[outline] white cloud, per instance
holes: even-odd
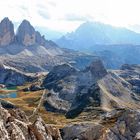
[[[5,0],[1,0],[0,9],[0,19],[1,19],[7,16],[8,17],[15,22],[20,22],[24,19],[26,19],[30,21],[34,26],[44,26],[48,27],[52,29],[67,31],[73,30],[85,20],[92,19],[117,26],[128,26],[129,24],[133,25],[134,24],[140,24],[140,20],[139,16],[140,10],[139,6],[140,4],[140,0]]]

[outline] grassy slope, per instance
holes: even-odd
[[[9,101],[13,103],[20,108],[25,111],[28,116],[30,116],[35,108],[36,108],[38,104],[40,99],[43,92],[43,91],[27,92],[23,92],[19,91],[18,93],[18,97],[16,98],[6,98],[5,100]],[[56,113],[49,112],[44,109],[43,104],[39,110],[39,115],[41,115],[45,122],[49,124],[53,124],[59,127],[63,127],[65,125],[71,123],[76,123],[87,120],[86,118],[80,117],[80,116],[74,119],[67,119],[66,120],[65,115]],[[36,118],[31,118],[31,122],[32,121]],[[17,88],[20,89],[24,87],[19,87],[21,88]]]

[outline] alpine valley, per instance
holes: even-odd
[[[124,28],[118,28],[107,25],[101,23],[87,22],[83,24],[74,32],[66,35],[55,41],[48,40],[37,31],[27,20],[23,20],[15,33],[14,24],[6,17],[0,22],[0,140],[140,140],[140,57],[140,34]]]

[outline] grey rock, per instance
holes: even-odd
[[[82,124],[77,124],[65,126],[62,130],[62,136],[63,140],[99,140],[104,127],[101,125],[95,125],[91,123],[87,124],[89,123],[82,123],[84,124],[80,123]]]
[[[116,72],[119,76],[123,78],[131,85],[130,89],[135,93],[138,95],[140,95],[140,65],[134,65],[134,64],[132,65],[128,64],[124,64],[123,66],[122,64],[121,70]]]
[[[0,108],[0,128],[0,139],[13,140],[13,139],[18,140],[51,140],[53,139],[58,140],[62,140],[59,130],[53,126],[45,124],[45,123],[40,116],[34,121],[36,122],[31,123],[25,113],[19,109],[15,109],[7,110],[1,107]]]
[[[37,31],[35,31],[34,27],[31,25],[29,21],[25,20],[23,20],[18,29],[16,37],[19,44],[21,44],[25,46],[27,46],[40,45],[45,46],[45,43],[46,41],[43,35],[42,37],[41,34]]]
[[[55,94],[51,92],[49,93],[45,96],[44,103],[44,105],[47,111],[56,112],[62,113],[66,113],[69,109],[70,107],[70,103],[67,101],[63,100],[59,98],[58,98],[57,94]]]
[[[16,68],[6,67],[4,64],[1,68],[0,66],[0,82],[1,84],[5,84],[7,86],[15,86],[22,85],[27,82],[31,82],[36,79],[34,76],[26,75],[26,74],[15,69]]]
[[[137,134],[136,132],[135,140],[140,140],[140,132],[138,132]]]
[[[83,70],[78,70],[69,65],[60,65],[54,68],[46,77],[43,82],[42,87],[44,87],[50,90],[55,90],[53,91],[57,93],[58,98],[69,102],[70,106],[70,108],[66,113],[66,117],[70,118],[74,118],[82,112],[86,112],[88,113],[92,112],[92,114],[97,115],[97,116],[104,112],[109,111],[107,110],[118,109],[128,108],[135,109],[139,109],[139,103],[140,99],[132,90],[132,85],[127,81],[123,78],[118,75],[116,71],[111,71],[107,72],[103,65],[101,61],[96,59],[92,62],[90,66],[87,67]]]
[[[12,44],[15,38],[14,29],[13,23],[7,18],[5,18],[1,21],[0,26],[0,46],[6,46],[11,44],[11,42]]]
[[[127,110],[125,111],[124,111],[120,117],[119,116],[117,121],[118,122],[116,122],[114,127],[110,128],[111,130],[114,134],[115,135],[119,138],[117,139],[124,140],[131,140],[131,139],[133,140],[138,132],[139,132],[140,128],[140,116],[139,112],[138,112],[131,110]],[[120,133],[115,132],[117,131]]]
[[[107,74],[107,72],[101,60],[97,59],[93,60],[93,62],[89,65],[91,66],[87,67],[87,70],[90,70],[96,81],[96,78],[98,80],[103,77]]]
[[[37,30],[36,32],[36,37],[35,35],[36,41],[36,43],[40,45],[45,46],[46,42],[45,38],[43,37],[45,36],[41,36],[41,35]]]
[[[19,43],[23,45],[28,46],[35,45],[35,37],[36,35],[35,30],[31,24],[30,25],[29,21],[25,20],[23,20],[18,29],[16,37],[17,37],[18,44]]]
[[[85,123],[73,124],[65,126],[62,130],[62,138],[65,140],[71,140],[75,139],[82,140],[137,140],[139,139],[140,121],[140,113],[136,111],[127,109],[122,109],[124,110],[115,110],[109,113],[110,114],[105,114],[105,116],[103,116],[107,119],[98,123]]]
[[[67,117],[73,117],[77,115],[83,111],[83,109],[90,105],[94,107],[100,105],[100,94],[98,84],[97,86],[96,82],[107,74],[107,72],[103,66],[103,65],[100,60],[94,60],[91,65],[84,70],[82,70],[80,71],[71,66],[67,64],[65,64],[54,67],[52,71],[47,75],[43,82],[42,86],[50,90],[53,89],[57,94],[58,92],[58,96],[60,99],[68,101],[71,105],[70,109],[67,113]]]

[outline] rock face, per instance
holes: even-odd
[[[17,38],[18,43],[19,43],[26,46],[30,46],[38,44],[40,45],[44,43],[43,41],[46,39],[42,38],[42,37],[39,32],[36,32],[32,25],[31,25],[29,21],[25,20],[23,20],[23,21],[20,25],[18,29],[17,36],[16,34]]]
[[[80,123],[82,124],[69,125],[63,128],[62,130],[62,134],[63,140],[71,140],[75,139],[82,140],[99,140],[101,136],[101,134],[103,130],[103,126],[99,125],[95,125],[91,123],[86,123],[84,124]]]
[[[100,105],[100,93],[98,92],[99,88],[96,82],[107,74],[107,72],[103,66],[103,65],[100,60],[94,60],[89,67],[82,71],[80,71],[69,65],[65,64],[58,66],[54,67],[52,71],[48,74],[43,83],[42,86],[50,90],[52,90],[56,93],[59,98],[68,102],[69,102],[69,106],[71,106],[66,116],[73,117],[82,112],[85,107],[91,104],[95,107]],[[48,104],[48,102],[45,103]]]
[[[59,65],[53,68],[49,74],[48,74],[46,79],[44,81],[43,86],[46,86],[44,87],[49,88],[49,85],[51,89],[54,84],[55,87],[55,83],[60,80],[61,80],[66,77],[70,75],[74,74],[78,72],[75,68],[68,64],[61,64],[63,65]]]
[[[96,59],[92,61],[94,62],[91,63],[89,67],[87,67],[87,71],[91,71],[92,75],[93,75],[95,80],[101,79],[103,77],[107,74],[107,72],[101,60],[98,59],[96,60]]]
[[[64,113],[65,113],[69,110],[70,106],[68,101],[61,99],[56,95],[58,94],[51,93],[51,92],[47,94],[45,98],[44,104],[47,111],[55,112]]]
[[[25,45],[26,46],[30,46],[35,44],[35,31],[33,27],[31,25],[27,20],[24,20],[20,25],[18,29],[17,36],[17,41],[21,44]]]
[[[27,46],[38,45],[45,45],[46,40],[45,40],[44,36],[40,36],[42,35],[37,31],[35,31],[35,30],[32,25],[31,25],[29,21],[25,20],[23,20],[19,27],[16,36],[14,32],[14,27],[12,22],[7,18],[5,18],[1,21],[0,26],[0,46],[7,46],[11,44],[11,43],[15,43],[15,44],[17,43],[21,45]]]
[[[58,140],[62,140],[59,130],[52,126],[45,124],[43,120],[39,117],[37,119],[34,123],[31,123],[25,113],[19,109],[17,109],[7,110],[1,107],[0,108],[0,139],[3,140],[54,140],[52,139]]]
[[[49,110],[54,111],[58,111],[57,102],[58,104],[58,99],[60,100],[67,101],[67,102],[70,107],[64,110],[66,117],[71,118],[77,117],[77,116],[83,112],[92,114],[92,116],[96,116],[100,115],[100,113],[106,112],[115,108],[124,108],[139,109],[140,102],[140,97],[132,90],[132,86],[130,82],[121,77],[117,74],[116,75],[116,71],[111,71],[107,72],[103,65],[101,61],[97,59],[92,62],[90,66],[89,66],[83,70],[78,70],[69,65],[65,64],[54,67],[52,71],[47,75],[43,82],[42,87],[45,87],[46,89],[53,90],[55,95],[56,96],[52,96],[53,103],[46,100],[46,101],[44,105],[46,104],[46,108],[47,110],[47,106]],[[65,108],[64,104],[61,104],[61,108]],[[57,96],[57,99],[53,98]]]
[[[99,124],[89,123],[85,123],[70,125],[67,126],[62,129],[62,138],[65,140],[75,139],[82,140],[139,140],[140,124],[140,113],[135,111],[129,110],[115,110],[113,111],[108,113],[100,120]]]
[[[14,27],[12,23],[8,18],[5,18],[1,21],[0,26],[0,46],[6,46],[11,44],[12,43],[13,43],[15,36],[14,31]]]
[[[140,65],[134,65],[124,64],[121,68],[121,70],[116,71],[117,74],[124,79],[130,84],[130,89],[138,95],[140,95]]]
[[[0,139],[9,140],[63,140],[72,140],[76,139],[81,140],[139,140],[140,128],[140,113],[136,111],[127,109],[119,109],[111,111],[107,113],[102,114],[99,121],[95,123],[93,122],[88,123],[88,122],[81,123],[75,124],[69,124],[64,127],[60,131],[55,127],[51,125],[45,124],[45,122],[38,116],[36,120],[32,123],[29,120],[29,119],[23,111],[18,108],[5,110],[7,109],[0,106]]]
[[[37,30],[36,33],[36,37],[35,35],[36,43],[44,46],[46,43],[46,41],[43,35],[42,37],[41,35]]]
[[[15,86],[22,85],[27,82],[31,82],[36,79],[34,78],[36,77],[26,75],[26,74],[19,71],[15,69],[10,67],[5,67],[7,66],[4,65],[0,66],[0,82],[1,84],[5,84],[7,86]]]

